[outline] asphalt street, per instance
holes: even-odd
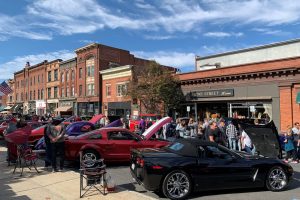
[[[300,164],[291,164],[295,171],[293,180],[286,191],[278,192],[273,192],[265,190],[264,188],[260,189],[246,189],[224,190],[220,191],[204,192],[193,194],[189,199],[221,200],[219,199],[226,200],[270,200],[300,200]],[[147,191],[141,186],[139,184],[135,183],[131,176],[128,164],[124,164],[120,165],[108,165],[108,171],[115,182],[119,186],[125,188],[129,190],[135,191],[154,198],[159,199],[165,199],[157,194]]]

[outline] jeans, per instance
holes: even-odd
[[[236,138],[228,138],[229,146],[230,149],[232,150],[236,150],[236,146],[237,140]]]
[[[51,146],[52,147],[51,143],[46,142],[46,154],[45,163],[45,167],[47,167],[51,165],[52,155],[52,150]]]
[[[253,155],[252,149],[246,145],[245,146],[244,150],[248,153]]]
[[[52,167],[55,171],[57,168],[56,163],[56,159],[58,153],[59,154],[60,160],[60,169],[63,169],[64,163],[64,157],[65,153],[64,150],[65,152],[64,142],[58,142],[50,144],[52,145],[52,157],[51,161],[52,163]]]

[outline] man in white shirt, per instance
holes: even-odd
[[[241,140],[243,148],[247,153],[253,154],[252,149],[253,149],[253,145],[251,140],[247,133],[244,131],[242,133]]]

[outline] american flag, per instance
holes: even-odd
[[[13,92],[11,88],[9,87],[5,81],[3,81],[0,85],[0,92],[1,92],[6,95],[7,95]]]

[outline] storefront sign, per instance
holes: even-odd
[[[194,98],[203,98],[220,97],[229,97],[234,96],[234,89],[221,89],[223,90],[218,90],[202,91],[195,91],[190,93],[190,97],[193,99]]]

